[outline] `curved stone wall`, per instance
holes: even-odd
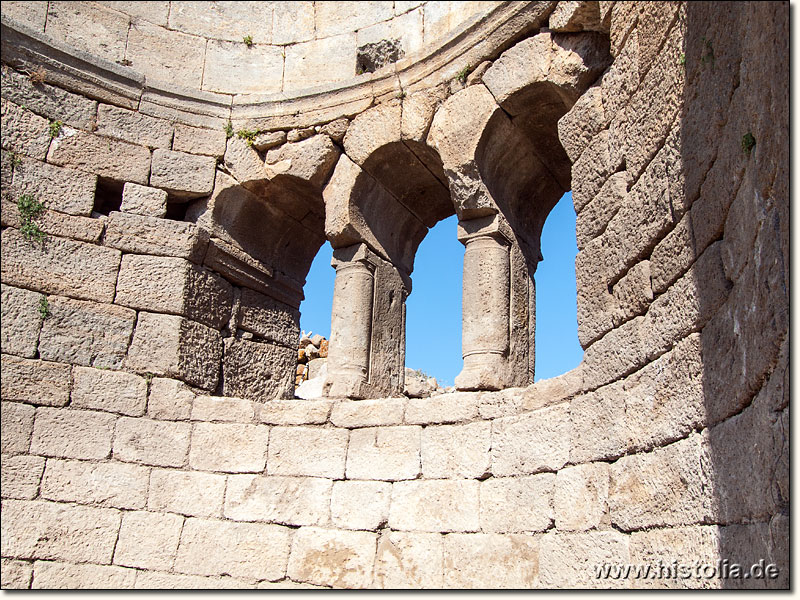
[[[178,89],[59,41],[19,22],[66,9],[56,3],[4,3],[2,28],[2,587],[371,587],[788,587],[788,79],[771,75],[787,71],[788,9],[773,3],[502,3],[415,63],[285,100]],[[487,353],[502,356],[496,344],[531,346],[529,270],[535,267],[536,236],[555,194],[571,188],[577,214],[578,326],[585,355],[581,366],[558,378],[504,390],[445,394],[428,398],[282,400],[293,386],[301,286],[313,255],[327,237],[336,248],[338,318],[353,329],[346,349],[331,338],[332,395],[360,397],[395,389],[403,344],[403,305],[414,257],[395,236],[417,237],[451,211],[459,214],[463,242],[480,241],[470,265],[509,274],[506,291],[464,312],[499,324]],[[698,574],[694,565],[757,564],[775,564],[776,577],[745,579]],[[657,576],[622,576],[617,566],[648,566]],[[500,388],[520,384],[500,367]],[[229,21],[188,20],[220,31]],[[689,568],[689,578],[664,570],[674,564]],[[163,32],[182,3],[170,3]]]

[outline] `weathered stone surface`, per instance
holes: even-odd
[[[549,18],[549,25],[552,30],[562,32],[573,32],[587,30],[602,31],[599,2],[586,1],[571,1],[569,2],[560,2]]]
[[[34,575],[31,589],[133,589],[137,571],[123,567],[87,564],[76,564],[45,561],[37,561],[34,565]]]
[[[347,429],[330,429],[303,427],[273,427],[270,432],[269,455],[267,463],[267,472],[271,475],[289,475],[327,477],[335,479],[344,479],[346,457],[349,434]]]
[[[220,329],[229,321],[233,298],[232,286],[219,276],[182,258],[139,255],[126,255],[122,258],[116,291],[115,303],[134,308],[163,313],[182,315],[216,329]]]
[[[669,588],[716,588],[720,586],[719,580],[696,577],[696,571],[692,572],[690,577],[679,577],[678,569],[672,568],[673,561],[684,562],[689,555],[700,564],[715,565],[720,557],[720,535],[718,526],[694,526],[652,530],[631,533],[629,545],[630,559],[633,564],[649,565],[656,570],[663,564],[664,568],[659,574],[667,575],[652,579],[636,579],[631,581],[631,587],[638,589]]]
[[[152,469],[150,479],[147,503],[147,509],[154,512],[169,512],[198,517],[222,517],[223,498],[225,491],[226,477],[222,475],[198,472],[169,470],[165,469]]]
[[[97,244],[100,240],[105,226],[104,219],[69,215],[44,208],[35,221],[40,231],[44,233],[46,237],[53,236],[60,238],[70,238],[77,241],[82,241]],[[23,225],[23,218],[19,211],[17,203],[3,198],[0,202],[0,221],[3,227],[12,227],[16,229],[21,229]]]
[[[496,476],[518,475],[559,469],[568,461],[571,443],[571,428],[569,416],[569,404],[563,404],[538,410],[521,416],[496,419],[492,426],[492,473]]]
[[[320,585],[328,585],[338,588],[365,588],[371,583],[376,546],[377,534],[366,532],[332,530],[311,527],[300,529],[295,535],[289,560],[287,574],[291,579]]]
[[[121,61],[124,57],[129,24],[127,16],[103,7],[70,2],[54,2],[49,4],[45,32],[54,37],[65,41],[68,45],[93,55],[112,61]]]
[[[296,362],[296,353],[294,349],[269,343],[258,343],[242,339],[226,338],[224,342],[223,381],[223,391],[225,395],[245,398],[261,403],[281,398],[292,398],[294,373]]]
[[[182,516],[171,514],[163,514],[140,511],[124,512],[114,555],[114,564],[131,567],[156,570],[166,570],[171,568],[176,555],[184,520]]]
[[[539,570],[541,584],[548,588],[602,587],[607,588],[627,587],[628,583],[626,579],[598,578],[596,568],[603,565],[621,565],[629,563],[629,537],[615,531],[590,531],[592,532],[573,533],[550,532],[541,538]]]
[[[605,122],[605,117],[602,102],[602,96],[600,87],[593,87],[588,90],[576,101],[574,105],[558,122],[558,135],[567,155],[572,162],[576,161],[592,139],[601,131]]]
[[[331,401],[325,400],[290,400],[286,401],[278,400],[261,405],[259,417],[260,422],[277,425],[290,425],[321,424],[327,422],[331,409]]]
[[[539,580],[540,538],[521,535],[480,534],[451,534],[444,537],[444,587],[461,589],[486,587],[519,589],[537,587]]]
[[[168,150],[157,149],[153,153],[153,160],[150,178],[150,184],[155,187],[163,188],[173,195],[184,198],[190,198],[208,195],[212,192],[214,184],[216,162],[215,158],[208,156],[200,156]]]
[[[386,589],[402,589],[439,588],[443,587],[443,539],[441,535],[430,533],[410,533],[389,531],[379,538],[375,563],[374,585]]]
[[[613,171],[609,154],[609,133],[604,129],[594,137],[580,156],[572,166],[573,200],[576,212],[580,213],[592,199],[596,197]]]
[[[43,324],[40,335],[39,352],[42,359],[96,367],[117,369],[122,366],[135,319],[135,312],[129,309],[110,305],[88,302],[61,297],[51,297],[49,301],[50,314]]]
[[[333,484],[333,489],[330,501],[330,507],[332,522],[336,527],[347,529],[377,530],[386,524],[388,520],[391,492],[391,484],[387,482],[359,481],[338,481]]]
[[[328,136],[322,135],[316,135],[305,140],[294,143],[288,143],[268,151],[265,164],[267,176],[271,179],[279,175],[291,176],[310,182],[316,189],[321,189],[332,172],[341,152]]]
[[[41,501],[6,500],[3,504],[2,534],[0,542],[3,555],[27,559],[46,559],[79,562],[110,563],[120,524],[120,511],[113,509],[84,507]]]
[[[26,453],[31,443],[31,437],[33,429],[35,408],[27,405],[9,402],[2,402],[2,452],[17,453]]]
[[[14,456],[3,453],[0,459],[2,475],[2,485],[0,489],[3,498],[9,498],[26,500],[35,498],[39,492],[39,485],[45,465],[44,457],[20,455]],[[3,424],[5,437],[5,421]]]
[[[281,91],[284,62],[282,47],[255,44],[250,46],[241,42],[241,36],[238,41],[226,41],[210,40],[206,50],[203,78],[203,89],[214,92],[238,94],[247,93],[272,93]],[[245,23],[251,25],[253,16],[249,14]],[[260,73],[258,78],[251,77],[254,72]]]
[[[365,161],[376,150],[382,146],[399,140],[400,136],[402,104],[396,100],[391,102],[378,105],[360,114],[353,120],[348,129],[343,142],[346,153],[358,166],[363,166]]]
[[[165,191],[140,185],[133,183],[125,183],[123,191],[122,203],[119,211],[154,217],[165,217],[167,206],[167,194]]]
[[[479,481],[430,480],[397,482],[393,484],[389,523],[390,528],[403,531],[455,532],[462,531],[467,532],[479,530]]]
[[[196,423],[192,436],[192,445],[189,457],[189,465],[196,469],[237,473],[248,472],[261,472],[265,467],[269,434],[269,427],[261,425]]]
[[[121,417],[117,422],[114,438],[114,445],[113,452],[116,459],[124,461],[156,466],[179,467],[185,465],[188,452],[191,428],[190,424],[158,421],[142,418]]]
[[[557,530],[562,531],[580,531],[596,528],[606,520],[608,512],[609,469],[607,463],[592,463],[566,468],[559,471],[556,477],[553,502]]]
[[[352,401],[345,400],[335,403],[331,412],[331,422],[338,427],[369,427],[402,424],[406,401],[401,398],[390,398],[388,399]]]
[[[295,526],[312,525],[327,525],[330,519],[332,482],[327,479],[311,477],[296,477],[245,475],[229,476],[225,497],[225,517],[237,521],[263,521]]]
[[[89,216],[93,209],[97,180],[97,176],[79,171],[60,167],[29,159],[22,159],[21,163],[15,167],[11,192],[14,199],[26,194],[31,195],[49,209],[72,215]]]
[[[139,571],[136,580],[136,589],[150,590],[155,589],[219,589],[223,590],[238,589],[252,589],[253,585],[246,581],[227,576],[217,577],[189,575],[150,571]]]
[[[204,39],[159,27],[145,21],[137,21],[130,28],[126,50],[126,57],[131,63],[133,69],[149,78],[179,86],[199,89],[201,85],[206,40]]]
[[[478,409],[478,395],[473,393],[455,392],[454,393],[442,394],[426,398],[415,398],[409,399],[406,405],[405,418],[405,423],[422,425],[444,423],[455,423],[463,421],[469,421],[477,417]]]
[[[340,118],[323,125],[320,130],[321,133],[330,137],[334,141],[341,144],[349,126],[350,121],[346,118]]]
[[[17,153],[27,155],[40,160],[45,160],[50,145],[49,124],[47,120],[32,113],[3,98],[0,102],[2,125],[2,148]]]
[[[14,357],[2,354],[2,373],[0,377],[1,395],[4,400],[24,402],[31,404],[54,406],[64,406],[69,402],[71,369],[70,365]]]
[[[111,212],[104,239],[104,244],[128,253],[147,254],[185,258],[197,263],[201,262],[208,243],[208,234],[194,224],[116,212]]]
[[[204,389],[211,390],[216,388],[222,349],[220,333],[196,322],[177,316],[140,312],[125,366],[135,371],[179,378]]]
[[[0,584],[3,589],[28,589],[31,584],[33,564],[23,561],[3,558],[0,567]],[[18,2],[17,4],[31,4],[27,2]]]
[[[299,313],[290,307],[267,296],[243,287],[240,300],[238,316],[240,328],[253,333],[269,341],[293,348],[299,336]]]
[[[186,33],[213,39],[239,41],[246,35],[250,35],[254,44],[269,44],[272,40],[272,7],[256,2],[233,2],[235,3],[213,5],[209,7],[190,4],[178,5],[169,11],[169,28]]]
[[[344,34],[331,37],[296,44],[286,47],[286,53],[284,71],[284,91],[292,92],[350,78],[355,75],[356,59],[356,34]],[[324,58],[330,56],[348,57],[332,65]]]
[[[47,293],[68,295],[83,299],[102,301],[112,301],[120,257],[119,252],[89,244],[58,238],[50,238],[41,245],[27,240],[19,231],[9,228],[2,231],[2,278],[5,283]]]
[[[204,396],[198,396],[193,400],[191,415],[191,420],[208,422],[215,421],[221,422],[250,423],[254,420],[255,412],[255,406],[252,401],[236,398]]]
[[[168,121],[148,116],[136,111],[131,111],[123,108],[101,104],[98,107],[97,126],[96,133],[106,136],[123,140],[135,144],[152,148],[168,148],[172,145],[173,131],[172,126]]]
[[[38,408],[31,443],[31,453],[55,457],[85,459],[106,459],[110,454],[116,416],[99,412],[53,408]]]
[[[34,292],[2,284],[2,301],[0,305],[2,312],[2,318],[0,324],[2,347],[2,352],[29,358],[35,357],[42,320],[39,310],[39,305],[43,295]]]
[[[508,533],[536,532],[546,530],[552,526],[554,514],[554,491],[556,476],[550,473],[512,478],[490,478],[480,483],[480,516],[481,530],[485,532]]]
[[[287,141],[287,133],[284,131],[276,131],[272,132],[260,132],[256,134],[252,141],[252,147],[260,151],[268,150],[276,146],[280,146]]]
[[[47,161],[56,165],[75,169],[121,181],[129,181],[146,185],[150,174],[150,151],[145,147],[94,135],[63,126],[58,136],[54,138],[47,155]]]
[[[8,1],[5,8],[7,17],[25,24],[33,28],[37,31],[44,31],[47,14],[47,2]],[[5,559],[3,562],[5,570]],[[30,578],[28,576],[28,584]],[[6,587],[4,583],[3,588]]]
[[[150,387],[147,406],[147,413],[150,418],[168,420],[186,420],[190,419],[194,394],[181,382],[173,379],[159,378],[153,378],[150,383]]]
[[[188,153],[196,155],[205,155],[219,157],[224,155],[227,141],[225,131],[218,129],[208,129],[190,126],[176,123],[174,127],[174,137],[172,143],[172,149],[176,151]]]
[[[289,556],[291,529],[276,525],[253,523],[237,523],[190,518],[185,523],[174,567],[176,572],[205,575],[230,575],[244,578],[278,580],[284,576]]]
[[[577,216],[576,221],[576,240],[580,251],[593,239],[602,234],[610,221],[624,204],[627,193],[626,173],[622,172],[611,175],[601,188],[593,200],[589,202]]]
[[[420,471],[420,449],[421,427],[413,426],[398,426],[358,429],[351,432],[348,450],[346,474],[348,479],[376,479],[393,481],[418,478]]]
[[[49,459],[41,483],[41,498],[61,502],[72,502],[124,509],[140,509],[146,506],[149,469],[133,465],[117,463],[94,463],[83,461]]]
[[[481,479],[490,472],[491,458],[491,422],[485,421],[461,425],[448,425],[427,427],[423,430],[421,448],[422,470],[424,478]]]
[[[123,414],[130,416],[140,416],[144,414],[147,398],[147,383],[145,379],[129,373],[103,370],[81,367],[75,367],[73,371],[72,402],[72,407],[94,409]]]

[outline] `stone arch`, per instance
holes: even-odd
[[[544,32],[522,41],[503,53],[483,74],[482,81],[453,95],[437,110],[426,141],[439,152],[459,222],[459,237],[465,244],[462,344],[465,366],[455,383],[458,389],[499,389],[533,383],[534,366],[535,290],[533,275],[541,258],[539,243],[544,220],[560,197],[570,188],[571,161],[558,138],[558,122],[610,63],[608,36],[586,32],[572,34]]]

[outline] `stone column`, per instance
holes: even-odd
[[[325,388],[329,396],[360,396],[359,391],[369,379],[373,313],[373,298],[375,265],[370,259],[372,253],[363,243],[334,251],[332,265],[336,270],[331,321],[331,333],[328,362],[328,372]]]
[[[462,347],[464,362],[463,370],[455,379],[456,388],[462,390],[497,390],[509,385],[508,359],[510,340],[510,251],[512,236],[507,224],[501,216],[494,215],[471,220],[459,222],[458,238],[465,246],[462,309]]]

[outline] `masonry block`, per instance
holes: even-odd
[[[192,223],[183,222],[118,212],[110,212],[103,244],[129,253],[184,258],[196,263],[201,263],[208,244],[208,233]]]
[[[31,445],[31,453],[47,456],[82,459],[106,459],[110,454],[116,416],[107,413],[63,408],[38,408],[36,416]]]
[[[1,396],[4,400],[15,401],[31,404],[54,406],[64,406],[69,402],[71,378],[71,365],[20,358],[2,354],[2,374],[0,381]]]
[[[491,422],[481,421],[463,425],[447,425],[426,427],[422,433],[421,455],[423,476],[430,479],[447,478],[458,479],[462,478],[473,479],[482,478],[491,471]]]
[[[327,400],[279,400],[260,405],[260,411],[258,417],[261,422],[276,425],[292,425],[321,424],[327,422],[331,409],[332,402]]]
[[[402,531],[463,532],[479,531],[480,527],[479,518],[479,481],[435,480],[400,481],[393,485],[389,522],[389,528]]]
[[[100,103],[98,107],[97,124],[96,134],[123,140],[135,144],[152,148],[169,148],[172,142],[173,132],[172,126],[168,121],[148,116],[139,112]]]
[[[236,473],[259,472],[264,471],[267,455],[268,440],[270,433],[269,427],[262,425],[202,423],[196,423],[193,429],[191,450],[189,456],[189,463],[192,468],[206,470]]]
[[[346,474],[348,479],[367,479],[390,480],[416,479],[420,472],[420,443],[422,428],[417,426],[398,426],[396,427],[368,428],[353,430],[350,434]]]
[[[2,148],[13,152],[27,155],[40,160],[45,160],[50,144],[49,125],[47,120],[3,98],[0,104],[0,112],[2,120]]]
[[[124,509],[144,509],[147,499],[147,492],[149,476],[149,469],[135,465],[109,462],[97,463],[82,461],[49,459],[41,483],[41,498],[61,502],[72,502]]]
[[[338,481],[333,483],[333,489],[330,502],[332,523],[337,527],[347,529],[377,530],[388,521],[391,492],[391,486],[390,482],[366,481]]]
[[[179,467],[183,466],[186,462],[189,446],[191,426],[187,423],[158,421],[142,418],[121,417],[117,423],[114,438],[114,457],[119,460],[154,466]]]
[[[153,570],[167,570],[171,568],[176,555],[184,520],[182,516],[171,514],[163,514],[140,511],[133,511],[124,513],[114,554],[114,564]]]
[[[224,155],[227,141],[225,131],[200,128],[176,123],[172,149],[181,152],[219,157]]]
[[[169,512],[198,517],[218,517],[222,516],[223,499],[225,491],[226,479],[224,475],[190,471],[180,471],[165,469],[152,469],[149,486],[147,509],[154,512]]]
[[[542,536],[540,548],[539,574],[541,584],[548,588],[556,587],[563,588],[590,587],[614,588],[629,587],[626,579],[597,578],[597,567],[608,564],[620,565],[629,563],[629,537],[617,531],[595,531],[576,533],[565,533],[553,531]]]
[[[88,589],[133,589],[137,570],[114,566],[86,564],[75,564],[51,561],[37,561],[34,565],[34,575],[31,588],[48,590],[57,589],[83,590]]]
[[[553,502],[556,526],[559,531],[580,531],[597,528],[608,519],[609,470],[608,464],[599,462],[564,468],[556,475]]]
[[[27,500],[35,498],[39,492],[39,485],[45,465],[45,458],[36,456],[3,454],[0,460],[2,475],[2,484],[0,488],[0,493],[4,499],[9,498]]]
[[[94,205],[97,182],[97,176],[72,169],[64,168],[31,159],[22,159],[21,163],[15,167],[11,192],[14,200],[25,194],[31,195],[48,209],[77,216],[90,216]]]
[[[153,153],[152,171],[150,177],[150,184],[155,187],[161,188],[178,197],[189,198],[205,196],[211,194],[214,185],[216,162],[214,157],[194,155],[170,150],[156,149]]]
[[[310,527],[300,529],[295,535],[289,560],[287,574],[291,579],[321,585],[331,585],[337,588],[367,588],[372,580],[373,566],[376,548],[376,534],[367,532],[332,530]],[[326,560],[318,560],[322,556],[326,556]]]
[[[167,206],[167,194],[165,191],[133,183],[125,183],[123,190],[123,196],[120,211],[144,216],[157,217],[165,217]]]
[[[147,406],[147,413],[150,418],[162,420],[189,420],[195,395],[183,382],[173,379],[155,377],[151,380]]]
[[[450,534],[444,537],[444,588],[505,588],[518,589],[538,587],[540,551],[540,538],[520,535],[479,534]]]
[[[246,399],[206,396],[197,396],[192,403],[191,420],[195,421],[212,422],[250,423],[254,421],[256,403]]]
[[[571,439],[571,429],[568,404],[564,403],[556,406],[545,408],[515,417],[508,417],[497,419],[492,423],[492,473],[496,476],[504,476],[534,473],[547,470],[556,470],[562,467],[569,458]]]
[[[262,521],[294,526],[311,525],[327,525],[330,519],[332,482],[327,479],[312,477],[298,477],[243,475],[235,475],[228,478],[225,503],[225,517],[238,521]]]
[[[516,533],[544,531],[552,526],[554,517],[553,500],[556,476],[550,472],[537,475],[511,478],[490,478],[480,483],[480,514],[481,530],[485,532]]]
[[[440,534],[430,533],[412,533],[388,531],[379,538],[375,563],[374,584],[384,589],[402,589],[439,588],[443,587],[443,538]]]
[[[270,343],[262,343],[228,337],[224,341],[223,380],[223,391],[225,395],[245,398],[261,403],[282,398],[293,398],[297,350]]]
[[[299,325],[299,312],[292,308],[267,296],[246,288],[242,288],[238,317],[240,328],[250,332],[268,341],[288,347],[295,347],[300,334]]]
[[[18,560],[3,558],[0,568],[0,578],[2,589],[29,589],[31,584],[33,565],[29,562]]]
[[[144,414],[147,400],[147,383],[144,378],[128,373],[116,371],[111,371],[82,367],[75,367],[73,373],[72,407],[94,409],[123,414],[129,416],[140,416]]]
[[[80,131],[64,125],[60,133],[53,141],[47,156],[47,161],[53,164],[87,172],[119,181],[127,181],[147,185],[150,174],[151,151],[145,147]]]
[[[338,427],[372,427],[390,425],[400,425],[403,421],[403,416],[406,403],[403,399],[395,398],[350,401],[346,400],[334,403],[330,416],[331,422]]]
[[[31,291],[2,284],[2,300],[0,307],[2,314],[0,321],[2,352],[29,358],[35,357],[42,320],[39,310],[42,295]]]
[[[426,398],[410,398],[407,403],[405,414],[405,422],[409,424],[417,424],[422,425],[448,423],[454,423],[473,420],[478,416],[478,395],[473,393],[454,392]]]
[[[273,427],[270,432],[269,455],[267,463],[267,472],[271,475],[289,475],[326,477],[334,479],[344,479],[349,430],[343,429],[335,429],[304,427]]]

